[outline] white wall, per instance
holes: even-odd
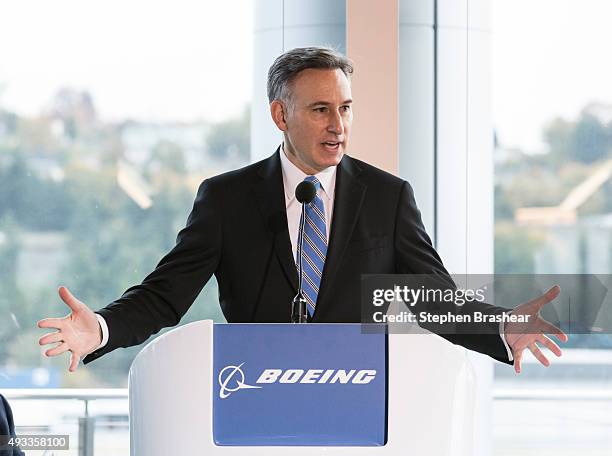
[[[484,274],[493,272],[493,136],[490,106],[490,76],[489,63],[490,55],[489,4],[487,0],[437,0],[436,99],[436,174],[436,246],[448,270],[454,274]],[[492,455],[492,401],[493,361],[483,355],[465,351],[475,368],[476,413],[474,427],[476,447],[474,455]]]

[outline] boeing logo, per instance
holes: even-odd
[[[226,366],[220,371],[218,379],[220,387],[220,398],[223,399],[227,398],[232,393],[241,389],[256,389],[262,387],[250,385],[244,383],[245,377],[241,368],[244,363],[237,366],[231,365]],[[235,386],[231,388],[227,386],[233,378],[235,378]]]
[[[346,384],[350,383],[355,384],[367,384],[376,378],[376,370],[372,370],[364,369],[360,370],[310,369],[306,370],[300,369],[265,369],[260,375],[255,384],[272,384],[276,383],[287,384],[293,384],[297,383],[306,384]],[[241,389],[259,389],[263,387],[259,386],[244,384],[245,376],[241,368],[244,362],[237,366],[231,365],[226,366],[220,371],[218,380],[220,387],[220,398],[225,399],[232,393]]]

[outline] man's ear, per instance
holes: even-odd
[[[282,103],[278,100],[274,100],[270,105],[270,110],[272,118],[277,127],[282,131],[287,131],[286,117],[287,113]]]

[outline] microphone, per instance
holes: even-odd
[[[302,213],[301,215],[297,249],[298,265],[299,278],[298,287],[298,292],[292,302],[292,314],[291,319],[292,323],[307,323],[308,315],[307,306],[307,302],[303,295],[302,288],[303,273],[302,258],[303,239],[305,219],[305,205],[311,203],[314,199],[316,195],[316,186],[311,182],[307,181],[303,181],[296,187],[295,194],[296,198],[302,205]]]
[[[308,181],[303,181],[296,187],[295,194],[296,198],[300,203],[304,204],[308,204],[313,201],[316,195],[316,187],[312,182]]]

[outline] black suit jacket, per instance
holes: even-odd
[[[107,345],[84,358],[85,364],[114,349],[139,344],[164,327],[177,325],[213,273],[217,277],[220,303],[227,322],[290,322],[291,304],[298,286],[298,277],[289,236],[280,158],[278,149],[271,157],[246,167],[205,180],[200,187],[185,228],[178,233],[176,245],[141,284],[128,289],[121,298],[99,311],[109,326],[109,339]],[[329,245],[313,322],[361,322],[360,276],[366,273],[438,274],[449,277],[423,226],[411,187],[406,181],[351,157],[345,155],[337,168],[335,198]],[[443,335],[447,340],[487,354],[503,362],[509,362],[502,340],[494,329],[489,335]],[[481,304],[487,313],[500,313],[503,309]]]
[[[10,436],[15,437],[15,431],[12,412],[7,400],[0,394],[0,436]],[[22,456],[25,454],[17,448],[9,450],[4,450],[0,449],[0,456]]]

